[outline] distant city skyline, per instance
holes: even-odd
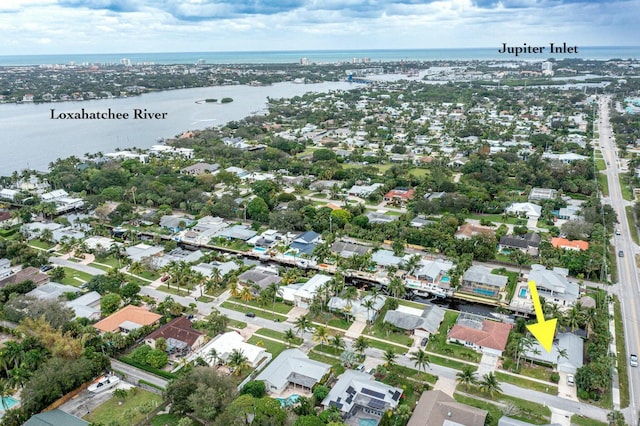
[[[639,44],[635,19],[640,13],[640,0],[603,2],[591,0],[460,0],[434,1],[410,0],[187,0],[12,0],[0,2],[0,34],[3,40],[0,55],[19,55],[138,52],[212,52],[313,50],[500,48],[504,42],[510,45],[547,45],[552,42],[578,46],[627,46]]]

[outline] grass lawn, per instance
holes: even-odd
[[[239,329],[244,329],[247,325],[247,323],[245,322],[240,321],[232,319],[229,319],[228,325],[231,327],[233,327]]]
[[[596,166],[598,171],[602,171],[607,169],[606,168],[605,160],[600,158],[598,159],[596,159]]]
[[[409,174],[416,177],[426,177],[429,173],[430,172],[426,169],[420,168],[414,168],[409,170]]]
[[[392,332],[387,333],[383,330],[381,325],[376,324],[368,331],[364,331],[363,334],[385,340],[402,345],[409,347],[413,344],[413,339],[410,337],[402,333]]]
[[[335,317],[331,319],[326,323],[330,326],[346,330],[348,330],[351,325],[352,324],[344,319],[345,318],[339,318]]]
[[[457,344],[450,344],[446,342],[446,338],[449,328],[454,325],[459,314],[458,312],[446,311],[443,321],[439,329],[439,332],[431,337],[427,345],[427,350],[433,352],[449,356],[456,358],[479,363],[481,359],[481,355],[473,350]]]
[[[509,271],[504,268],[499,268],[497,269],[492,269],[491,273],[508,277],[507,290],[507,300],[512,300],[515,290],[517,286],[518,276],[518,272],[514,271]]]
[[[418,369],[404,366],[394,365],[390,367],[390,371],[395,371],[400,375],[406,377],[410,377],[419,380],[428,382],[434,384],[438,381],[438,377],[424,370],[418,371]]]
[[[173,414],[164,413],[166,414],[160,414],[155,416],[151,421],[151,426],[177,426],[179,421],[183,417]]]
[[[28,240],[28,244],[41,249],[47,250],[55,246],[55,244],[49,243],[38,239],[34,239],[29,241]]]
[[[603,196],[607,197],[609,195],[608,180],[607,176],[603,174],[599,173],[597,175],[597,180],[599,184],[601,190],[603,194]],[[624,188],[623,190],[623,195],[624,193]]]
[[[596,420],[576,414],[574,414],[571,418],[571,425],[580,426],[608,426],[608,423]]]
[[[520,369],[520,375],[526,376],[538,379],[548,381],[552,372],[551,368],[541,366],[534,363],[533,367],[531,367],[531,364],[521,360]]]
[[[520,387],[534,390],[552,395],[557,395],[558,391],[558,387],[550,383],[549,384],[545,384],[519,377],[497,371],[495,374],[499,381],[508,383],[513,384]]]
[[[337,349],[329,344],[325,344],[323,345],[317,344],[313,349],[314,351],[319,352],[337,357],[341,356],[339,355],[345,350],[343,349]]]
[[[616,296],[614,296],[614,313],[615,331],[617,355],[617,364],[619,380],[620,394],[620,405],[622,409],[628,407],[630,402],[628,377],[627,366],[627,356],[625,348],[624,332],[620,306],[620,302]]]
[[[214,299],[208,296],[204,295],[203,296],[199,296],[197,299],[199,302],[208,303],[212,302]]]
[[[246,342],[248,343],[256,345],[264,348],[273,355],[273,358],[276,358],[283,350],[287,349],[287,345],[283,343],[276,342],[268,339],[264,339],[259,336],[254,335]]]
[[[469,365],[462,362],[457,361],[429,354],[428,355],[430,363],[439,365],[455,369],[460,370]],[[472,366],[473,371],[477,371],[477,366]]]
[[[183,289],[179,290],[175,287],[168,287],[165,285],[161,285],[157,287],[157,290],[167,293],[180,296],[187,296],[189,295],[189,291]],[[142,283],[138,281],[139,285],[143,286],[147,283]],[[136,281],[135,279],[131,279],[130,281]],[[130,277],[128,278],[132,278],[134,277]]]
[[[478,214],[474,215],[470,215],[469,218],[479,220],[485,219],[483,220],[488,220],[494,223],[504,223],[517,225],[519,222],[524,221],[526,224],[526,219],[521,219],[517,217],[509,216],[506,217],[506,220],[504,219],[502,214]]]
[[[246,313],[250,311],[254,313],[258,317],[267,319],[272,320],[276,319],[282,322],[286,321],[288,318],[284,316],[270,312],[266,312],[258,309],[252,309],[248,307],[228,301],[224,301],[221,306],[225,308],[235,310],[246,314]]]
[[[260,335],[269,337],[277,339],[282,341],[286,343],[285,337],[284,333],[266,328],[260,328],[253,333],[256,335]],[[295,337],[290,341],[294,345],[299,345],[303,343],[303,339],[299,337]]]
[[[527,422],[538,425],[548,424],[550,422],[551,412],[549,408],[545,405],[502,394],[496,394],[492,397],[484,393],[477,388],[473,386],[467,392],[465,386],[458,386],[458,391],[465,391],[470,394],[503,403],[503,404],[510,403],[518,408],[518,414],[511,415],[511,417]]]
[[[274,303],[269,303],[265,306],[261,306],[256,299],[248,301],[243,301],[238,298],[231,298],[230,300],[233,302],[240,303],[248,305],[265,310],[272,311],[273,309],[276,313],[283,314],[287,314],[294,306],[279,302]]]
[[[339,359],[310,350],[307,356],[311,359],[331,365],[335,375],[342,374],[345,370],[344,366],[342,366]]]
[[[114,268],[112,268],[103,264],[92,262],[87,265],[95,268],[100,269],[107,272]]]
[[[118,399],[112,398],[108,400],[91,413],[83,418],[88,421],[95,424],[107,424],[112,425],[116,424],[125,426],[138,423],[144,419],[146,415],[139,411],[142,406],[148,404],[152,409],[162,402],[162,396],[137,388],[132,388],[135,389],[134,394],[128,394],[120,406]]]
[[[619,180],[620,182],[622,195],[625,200],[629,201],[633,201],[633,196],[631,188],[628,183],[626,179],[623,175],[619,175]]]
[[[370,347],[379,349],[385,351],[389,350],[393,350],[396,354],[400,355],[405,353],[408,351],[408,347],[390,343],[384,342],[373,339],[367,339]]]
[[[503,416],[502,411],[497,405],[493,404],[480,400],[456,393],[454,393],[454,399],[458,402],[477,408],[485,410],[489,412],[489,414],[487,417],[488,422],[485,423],[486,426],[497,426],[499,418]]]
[[[124,264],[122,259],[118,260],[115,256],[109,256],[103,259],[96,259],[95,262],[108,265],[112,267],[113,268],[120,268],[125,265]]]
[[[415,302],[402,299],[395,299],[397,300],[399,305],[402,305],[419,309],[424,309],[426,305],[418,302]]]
[[[62,267],[65,271],[65,276],[63,280],[60,280],[62,284],[70,285],[78,287],[85,282],[89,281],[93,276],[87,273],[75,270],[67,267]]]
[[[154,281],[159,278],[160,278],[160,274],[158,273],[159,272],[146,270],[139,274],[133,274],[140,276],[149,280]]]
[[[635,244],[640,244],[640,241],[638,236],[637,227],[635,222],[633,213],[632,208],[631,206],[626,206],[625,209],[626,214],[627,218],[630,228],[631,237]]]

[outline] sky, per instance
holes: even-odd
[[[613,0],[607,2],[587,0],[269,0],[0,0],[0,55],[98,53],[266,51],[281,50],[337,50],[500,47],[506,42],[509,46],[561,44],[565,42],[571,46],[627,46],[640,44],[639,31],[635,29],[640,11],[640,0]]]

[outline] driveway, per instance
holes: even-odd
[[[495,372],[499,361],[499,357],[491,354],[483,353],[480,364],[479,364],[477,372],[478,377],[482,377],[483,375],[491,372]]]
[[[558,397],[573,400],[578,402],[577,393],[577,388],[575,385],[570,387],[567,383],[567,379],[568,373],[563,372],[559,372],[560,377],[558,385]]]

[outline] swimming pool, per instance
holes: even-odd
[[[527,289],[523,287],[523,288],[520,289],[519,296],[521,298],[526,298],[527,293]]]
[[[443,276],[440,281],[444,283],[446,283],[450,282],[450,277],[448,276]]]
[[[282,407],[288,407],[293,405],[299,401],[300,397],[301,396],[297,394],[293,394],[291,395],[285,399],[281,398],[275,398],[280,402]]]
[[[254,246],[253,251],[261,253],[266,253],[267,251],[267,249],[262,247],[255,247]]]
[[[4,404],[0,402],[0,411],[4,411],[5,409],[5,405],[7,410],[18,404],[19,401],[10,396],[5,396],[4,398],[3,396]]]
[[[374,419],[359,419],[359,426],[375,426],[379,423]]]

